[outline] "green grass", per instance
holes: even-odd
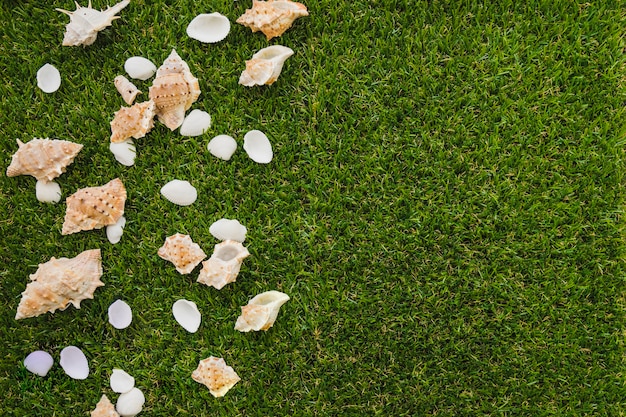
[[[67,18],[53,8],[74,9],[72,2],[3,2],[0,6],[1,134],[2,166],[7,167],[18,140],[51,137],[76,141],[86,146],[59,181],[65,198],[76,190],[121,178],[128,190],[126,230],[119,245],[110,245],[103,230],[60,236],[66,204],[48,205],[36,202],[33,177],[0,178],[0,288],[5,300],[0,310],[0,408],[3,416],[87,416],[103,393],[116,400],[107,383],[113,367],[129,371],[146,395],[145,416],[303,416],[622,415],[626,414],[623,209],[624,201],[624,9],[621,1],[579,3],[561,0],[520,2],[402,1],[310,2],[310,16],[300,19],[281,38],[270,41],[233,21],[249,7],[249,2],[133,1],[89,48],[60,46]],[[198,138],[183,138],[159,124],[145,138],[136,140],[138,156],[134,167],[120,166],[108,151],[109,121],[123,103],[111,83],[129,56],[143,55],[159,65],[175,47],[200,81],[202,94],[193,107],[208,111],[214,119],[210,131]],[[30,274],[51,257],[73,256],[89,248],[102,248],[105,285],[78,309],[17,321],[13,317]],[[155,254],[167,235],[186,232],[209,254],[216,242],[207,229],[220,217],[235,218],[247,226],[249,252],[237,282],[218,291],[195,282],[198,271],[183,277]],[[274,288],[292,296],[268,332],[244,334],[232,329],[240,308],[250,297]],[[236,84],[246,58],[271,43],[295,49],[277,82],[269,87],[245,88]],[[199,361],[211,355],[223,357],[243,379],[224,398],[216,399],[190,376]],[[205,45],[186,37],[185,26],[196,14],[215,11],[225,14],[233,23],[230,35],[220,44]],[[68,344],[82,347],[90,360],[91,374],[84,382],[69,379],[58,364],[59,351]],[[268,166],[252,163],[241,147],[245,132],[262,129],[273,143],[275,158]],[[190,207],[175,207],[159,195],[160,186],[173,178],[188,179],[199,191],[198,201]],[[197,334],[189,334],[174,322],[170,305],[181,297],[197,302],[204,321]],[[205,151],[208,139],[222,132],[236,137],[240,146],[230,162],[218,160]],[[47,61],[60,68],[64,83],[58,92],[47,96],[36,87],[35,71]],[[45,379],[27,372],[21,361],[36,348],[50,351],[57,363]],[[120,296],[135,309],[132,327],[116,331],[107,322],[107,307]],[[151,79],[137,84],[146,98]],[[94,0],[94,7],[105,8],[106,2]]]

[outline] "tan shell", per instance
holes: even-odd
[[[114,143],[119,143],[131,137],[137,139],[144,137],[154,126],[155,104],[152,100],[141,103],[137,103],[130,107],[121,107],[120,110],[114,113],[114,118],[110,123],[112,134],[110,140]]]
[[[273,45],[260,50],[252,56],[252,59],[246,61],[246,68],[242,73],[239,80],[239,84],[251,87],[257,85],[270,85],[276,81],[282,70],[283,65],[287,58],[293,55],[294,51],[290,48],[280,45]]]
[[[103,186],[84,188],[77,191],[66,199],[66,212],[64,222],[62,228],[62,234],[66,235],[78,232],[100,228],[108,225],[115,224],[124,213],[124,207],[127,195],[125,187],[120,179],[116,178]]]
[[[206,255],[198,244],[194,243],[189,235],[185,235],[178,233],[177,234],[167,237],[163,246],[158,251],[158,256],[165,260],[172,262],[180,274],[189,274],[202,260],[206,258]]]
[[[114,406],[111,402],[106,395],[102,395],[101,400],[97,403],[96,407],[90,414],[91,417],[121,417],[116,411]]]
[[[128,105],[132,105],[137,95],[141,93],[141,92],[132,82],[122,75],[119,75],[114,78],[114,84],[117,90]]]
[[[238,318],[236,322],[235,329],[244,332],[266,330],[273,326],[278,314],[280,307],[290,299],[288,295],[278,291],[268,291],[263,293],[259,294],[249,301],[248,305],[241,307],[242,313]]]
[[[95,289],[105,284],[99,280],[103,273],[100,249],[86,250],[73,258],[61,258],[57,259],[53,257],[46,263],[40,264],[36,272],[30,276],[31,281],[22,294],[15,318],[17,320],[30,317],[35,317],[48,312],[66,309],[71,302],[76,308],[80,308],[80,302],[85,299],[92,299]]]
[[[62,46],[76,46],[80,45],[87,46],[93,44],[97,37],[98,32],[111,25],[113,20],[119,18],[118,13],[130,3],[130,0],[124,0],[111,7],[103,11],[94,10],[91,6],[91,0],[89,0],[88,7],[82,7],[75,1],[77,9],[73,12],[57,8],[56,10],[66,14],[70,16],[70,22],[67,24]]]
[[[235,21],[249,28],[254,32],[260,31],[264,33],[268,40],[281,35],[294,24],[293,23],[297,18],[309,15],[307,8],[304,4],[287,0],[271,0],[265,1],[257,0],[253,0],[253,5],[251,9],[247,9],[245,13]]]
[[[183,122],[186,112],[197,99],[201,93],[198,81],[192,74],[186,62],[182,60],[174,49],[170,55],[158,69],[153,84],[149,89],[149,98],[154,101],[156,108],[156,114],[159,120],[172,130],[178,128]]]
[[[207,386],[214,397],[222,397],[241,379],[231,366],[227,366],[223,358],[218,358],[211,356],[210,357],[199,362],[197,369],[193,371],[192,376],[193,380]]]
[[[216,245],[212,256],[206,261],[202,262],[203,267],[196,281],[215,288],[219,290],[227,284],[236,280],[241,266],[244,259],[250,255],[248,251],[240,242],[232,240],[227,240]]]
[[[30,175],[41,181],[51,181],[66,171],[67,166],[71,164],[76,156],[83,147],[83,145],[64,140],[50,139],[41,139],[35,138],[25,144],[18,140],[17,141],[19,148],[17,152],[12,156],[12,160],[6,171],[7,177],[12,177],[20,175]]]

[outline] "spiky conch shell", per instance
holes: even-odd
[[[51,181],[66,171],[67,166],[71,164],[76,156],[83,147],[83,145],[68,141],[48,138],[43,139],[35,138],[25,144],[18,139],[17,142],[19,148],[13,156],[10,164],[7,168],[6,175],[10,177],[21,175],[30,175],[41,181]]]
[[[95,409],[90,413],[90,417],[121,417],[116,411],[114,406],[105,394],[101,398],[97,404]]]
[[[243,260],[250,255],[249,251],[240,242],[232,240],[227,240],[215,245],[213,255],[206,261],[202,262],[203,267],[196,281],[215,288],[219,290],[227,284],[235,281],[239,273]]]
[[[31,282],[27,285],[17,309],[16,320],[38,316],[47,312],[66,309],[70,303],[80,309],[80,302],[85,299],[92,299],[94,291],[105,284],[100,279],[103,273],[100,249],[91,249],[83,252],[73,258],[61,258],[57,259],[53,257],[46,263],[40,264],[36,272],[30,276]]]
[[[177,271],[182,274],[189,274],[207,256],[198,244],[194,243],[190,236],[178,233],[166,238],[163,246],[158,249],[158,256],[165,260],[169,261],[175,266]]]
[[[211,394],[215,397],[222,397],[241,379],[231,366],[227,366],[223,358],[217,358],[212,356],[199,362],[197,369],[192,372],[192,379],[199,383],[206,385],[209,389]]]
[[[117,178],[102,186],[83,188],[66,198],[66,212],[64,222],[62,228],[62,235],[66,235],[83,231],[101,228],[108,225],[115,224],[124,213],[124,207],[127,194],[121,179]]]
[[[91,7],[91,0],[90,0],[87,7],[82,7],[75,1],[77,9],[73,12],[58,8],[56,10],[70,16],[70,22],[67,24],[62,46],[76,46],[80,45],[87,46],[93,44],[97,37],[98,32],[111,25],[113,20],[120,18],[116,15],[130,3],[130,0],[124,0],[111,7],[103,11],[96,10]]]
[[[156,114],[159,120],[173,131],[181,125],[185,117],[185,113],[198,98],[201,92],[198,81],[192,74],[186,62],[182,60],[175,50],[172,50],[171,54],[158,69],[153,84],[149,89],[149,98],[156,104]]]
[[[236,22],[250,28],[254,32],[260,31],[265,34],[268,40],[281,35],[294,24],[293,23],[297,18],[309,15],[307,8],[304,4],[287,0],[271,0],[265,1],[257,0],[253,0],[253,5],[251,9],[247,9],[244,14],[237,19]]]
[[[110,123],[112,134],[110,138],[111,142],[115,143],[119,143],[131,137],[137,139],[144,137],[154,126],[155,105],[153,101],[149,101],[135,104],[130,107],[121,107],[120,110],[114,113],[114,118]]]

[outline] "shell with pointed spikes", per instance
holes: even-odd
[[[91,7],[91,0],[90,0],[87,7],[82,7],[75,1],[77,9],[73,12],[57,8],[56,10],[70,16],[70,22],[67,24],[62,46],[76,46],[80,45],[87,46],[93,44],[97,37],[98,32],[111,25],[113,20],[118,18],[117,14],[129,4],[131,0],[124,0],[111,7],[103,11],[96,10]]]
[[[124,213],[124,207],[127,194],[121,179],[117,178],[102,186],[83,188],[66,198],[66,212],[62,229],[62,234],[66,235],[83,231],[101,228],[108,225],[115,224]]]
[[[121,417],[116,411],[114,406],[111,402],[106,395],[102,395],[101,400],[97,403],[96,407],[90,414],[91,417]]]
[[[244,259],[251,255],[249,252],[240,242],[232,240],[227,240],[216,245],[212,256],[206,261],[202,262],[203,267],[196,281],[215,288],[219,290],[227,284],[235,281],[237,277]]]
[[[257,295],[251,299],[247,305],[241,307],[242,313],[238,318],[236,322],[235,329],[244,332],[266,330],[273,326],[278,314],[280,307],[291,298],[286,294],[278,291],[268,291]]]
[[[18,140],[17,141],[19,148],[16,153],[12,156],[12,160],[6,171],[6,176],[11,177],[22,175],[30,175],[41,181],[51,181],[66,171],[67,166],[71,164],[76,156],[83,147],[83,145],[64,140],[50,139],[41,139],[35,138],[25,144]]]
[[[309,15],[307,8],[304,4],[287,0],[271,0],[265,1],[257,0],[253,0],[253,5],[251,9],[247,9],[245,13],[236,20],[236,22],[250,28],[254,32],[260,31],[264,33],[268,40],[281,35],[294,24],[293,23],[297,18]]]
[[[31,282],[27,285],[17,309],[16,320],[38,316],[47,312],[66,309],[70,303],[80,309],[80,302],[85,299],[92,299],[95,289],[104,285],[100,279],[103,273],[100,249],[86,250],[73,258],[61,258],[57,259],[53,257],[46,263],[40,264],[36,272],[30,276]]]
[[[207,386],[214,397],[222,397],[241,379],[231,366],[227,366],[223,358],[218,358],[212,356],[200,361],[197,369],[192,372],[192,379]]]
[[[141,93],[141,92],[132,82],[122,75],[119,75],[114,78],[114,84],[117,90],[128,105],[132,105],[137,95]]]
[[[178,233],[166,238],[164,245],[158,251],[158,256],[165,260],[172,262],[180,274],[189,274],[202,260],[206,258],[206,255],[199,245],[193,242],[190,236]]]
[[[114,118],[110,123],[112,134],[110,138],[112,143],[119,143],[131,137],[137,139],[144,137],[154,126],[155,104],[151,99],[150,101],[135,104],[130,107],[121,107],[120,110],[114,113]]]

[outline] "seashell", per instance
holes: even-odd
[[[198,244],[194,243],[189,235],[185,235],[178,233],[177,234],[167,237],[163,246],[158,251],[159,257],[173,263],[179,273],[184,274],[189,274],[202,260],[206,258],[206,255]]]
[[[137,388],[133,388],[128,392],[124,393],[120,395],[117,401],[116,406],[116,411],[122,416],[134,416],[138,414],[142,411],[143,405],[145,402],[145,397],[142,391]]]
[[[273,156],[272,146],[267,137],[264,133],[258,130],[250,130],[244,137],[244,143],[243,148],[251,159],[256,162],[265,164],[270,162],[272,160]]]
[[[103,273],[100,249],[86,250],[73,258],[61,258],[57,259],[53,257],[46,263],[40,264],[36,272],[30,275],[31,282],[27,285],[17,309],[16,320],[38,316],[47,312],[66,309],[71,302],[78,309],[82,300],[87,299],[92,299],[94,291],[105,284],[100,279]]]
[[[135,380],[131,375],[120,369],[113,369],[112,373],[110,377],[110,386],[113,391],[117,393],[126,393],[134,388]]]
[[[152,77],[156,73],[157,69],[156,65],[151,61],[146,58],[138,56],[134,56],[129,58],[125,61],[124,68],[127,73],[130,77],[134,79],[138,79],[144,81]]]
[[[114,244],[118,243],[121,239],[126,222],[125,216],[121,216],[116,223],[112,225],[108,225],[106,228],[106,234],[108,239],[110,243]]]
[[[141,93],[135,85],[125,77],[123,75],[119,75],[114,78],[114,84],[117,90],[128,105],[132,105],[137,95]]]
[[[183,136],[199,136],[208,130],[211,124],[211,116],[206,112],[198,109],[194,109],[186,116],[180,128],[180,134]]]
[[[213,223],[210,227],[209,231],[216,239],[223,240],[234,240],[240,242],[245,241],[247,230],[248,229],[238,221],[229,219],[222,218]]]
[[[195,303],[184,299],[180,299],[173,304],[172,311],[175,319],[184,329],[191,333],[195,333],[198,329],[201,323],[201,315]]]
[[[61,189],[58,183],[51,181],[46,181],[38,180],[36,184],[36,197],[38,201],[48,203],[58,203],[61,199]]]
[[[279,45],[274,45],[262,49],[255,53],[250,60],[246,61],[246,68],[242,73],[239,79],[239,84],[250,87],[257,85],[269,85],[275,82],[281,73],[283,65],[287,58],[293,55],[294,51],[290,48]]]
[[[247,249],[239,242],[232,240],[227,240],[216,245],[212,256],[206,261],[202,262],[203,267],[196,281],[215,288],[219,290],[229,283],[236,281],[243,260],[251,255]]]
[[[54,361],[51,355],[44,351],[39,350],[31,353],[24,359],[24,365],[27,370],[37,375],[42,377],[46,376],[50,369],[52,368]]]
[[[192,379],[207,386],[214,397],[222,397],[241,379],[231,366],[227,366],[223,358],[218,358],[212,356],[200,361],[198,367],[192,372]]]
[[[134,165],[136,154],[136,148],[132,139],[130,138],[118,143],[111,142],[109,145],[109,148],[112,153],[117,161],[126,166],[130,166]]]
[[[48,93],[52,93],[56,91],[60,88],[61,82],[61,78],[60,73],[57,68],[52,65],[47,63],[38,70],[37,75],[37,85],[43,92]]]
[[[187,181],[175,179],[169,182],[162,187],[160,191],[164,198],[173,203],[182,206],[188,206],[194,203],[197,198],[197,190]]]
[[[297,18],[309,15],[307,8],[304,4],[287,0],[269,0],[267,1],[253,0],[253,5],[251,9],[247,9],[244,14],[237,19],[236,22],[250,28],[254,32],[260,31],[265,34],[268,40],[281,35],[294,24],[293,23]]]
[[[68,346],[61,351],[60,356],[60,364],[67,375],[74,379],[83,380],[87,378],[89,374],[89,367],[87,358],[79,348],[75,346]]]
[[[71,164],[76,156],[83,147],[83,145],[68,141],[53,139],[40,139],[36,138],[24,144],[19,139],[17,142],[19,148],[13,156],[10,164],[7,168],[6,175],[10,177],[21,175],[30,175],[41,181],[51,181],[66,171],[67,166]]]
[[[80,45],[87,46],[93,44],[97,37],[98,32],[111,25],[113,20],[118,18],[117,14],[129,4],[131,0],[124,0],[111,7],[103,11],[94,10],[91,6],[91,0],[89,0],[88,7],[82,7],[75,1],[77,9],[73,12],[62,9],[56,8],[57,11],[64,13],[70,16],[70,22],[67,24],[62,46],[76,46]]]
[[[109,306],[108,311],[108,318],[109,322],[114,328],[119,329],[125,329],[131,324],[132,320],[132,311],[129,305],[125,302],[119,299],[118,299]]]
[[[149,89],[149,97],[156,103],[156,115],[160,121],[173,131],[180,126],[183,122],[186,110],[190,108],[192,103],[196,101],[200,94],[200,90],[198,80],[192,74],[186,62],[182,60],[175,50],[172,50],[171,54],[158,69],[153,84]]]
[[[114,118],[110,123],[112,134],[110,140],[114,143],[118,143],[132,137],[136,139],[144,137],[154,126],[154,118],[156,109],[154,101],[150,101],[135,104],[130,107],[121,107],[120,110],[114,113]]]
[[[207,148],[210,153],[215,156],[221,159],[228,161],[232,156],[237,148],[237,144],[234,138],[228,135],[223,134],[216,136],[209,141]]]
[[[278,314],[280,307],[290,299],[288,295],[278,291],[267,291],[256,296],[245,306],[241,307],[242,313],[238,318],[235,325],[235,329],[242,332],[266,330],[273,326]]]
[[[191,21],[186,30],[187,35],[192,38],[204,43],[216,43],[226,38],[230,30],[230,22],[227,17],[219,13],[215,12],[216,13],[205,14],[201,14],[197,16]]]
[[[121,417],[115,410],[113,405],[106,395],[102,395],[101,399],[99,401],[96,405],[96,407],[90,414],[91,417]]]
[[[61,234],[66,235],[82,231],[101,228],[108,225],[116,223],[124,213],[124,207],[127,194],[125,188],[119,177],[102,186],[83,188],[66,198],[66,212]]]

